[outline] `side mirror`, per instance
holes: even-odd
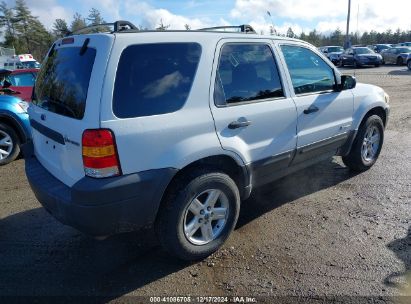
[[[323,53],[326,54],[328,53],[328,50],[324,50]]]
[[[340,87],[341,91],[344,90],[354,89],[356,86],[357,82],[355,77],[354,76],[346,75],[342,75],[341,78],[341,82]]]

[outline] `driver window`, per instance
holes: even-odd
[[[327,64],[315,53],[307,48],[298,46],[288,45],[282,45],[281,48],[290,74],[294,89],[295,94],[303,94],[319,92],[329,91],[334,89],[335,81],[333,69]]]

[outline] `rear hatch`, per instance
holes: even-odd
[[[93,35],[82,35],[65,38],[56,42],[50,50],[48,55],[44,61],[36,82],[35,93],[35,99],[29,109],[35,155],[41,164],[53,175],[68,186],[72,185],[85,175],[83,166],[81,140],[84,130],[99,128],[100,100],[104,77],[110,52],[114,39],[114,35],[106,34],[95,34]]]

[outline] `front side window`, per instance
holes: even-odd
[[[327,64],[316,54],[312,51],[304,47],[289,45],[282,45],[281,47],[290,75],[294,88],[295,94],[305,94],[326,91],[334,89],[335,81],[333,69]]]
[[[126,118],[156,115],[174,112],[183,107],[190,92],[196,73],[201,54],[201,46],[196,43],[157,43],[155,44],[149,44],[131,45],[124,50],[120,58],[116,75],[113,99],[113,111],[116,116],[120,118]]]
[[[282,87],[276,63],[270,47],[265,44],[251,44],[231,43],[223,46],[221,51],[216,78],[214,98],[216,105],[234,104],[241,102],[257,101],[269,98],[276,98],[284,96]]]

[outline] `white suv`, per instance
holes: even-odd
[[[388,113],[388,96],[380,87],[357,83],[353,77],[341,75],[331,62],[314,47],[302,41],[280,37],[255,35],[248,26],[242,26],[243,32],[223,32],[210,29],[197,31],[137,31],[117,21],[114,32],[74,35],[56,41],[48,53],[37,80],[35,100],[29,109],[33,131],[33,143],[24,147],[27,177],[37,198],[50,213],[62,222],[88,234],[100,237],[154,225],[161,243],[166,249],[179,258],[192,260],[204,258],[222,245],[235,226],[240,210],[240,202],[248,197],[254,188],[335,155],[341,155],[346,165],[354,170],[364,171],[374,164],[381,150]]]

